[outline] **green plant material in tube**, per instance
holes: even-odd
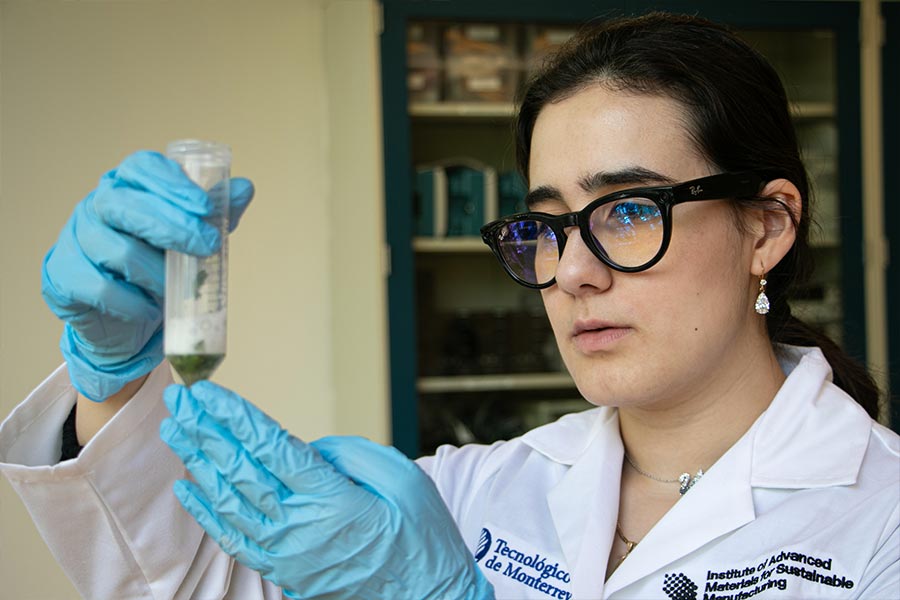
[[[198,381],[206,379],[214,372],[224,359],[224,354],[186,354],[182,355],[168,355],[166,358],[174,369],[184,382],[185,385],[189,386]]]
[[[204,270],[200,270],[196,275],[195,286],[195,299],[199,299],[201,294],[201,288],[203,284],[204,284],[208,277],[208,273]]]

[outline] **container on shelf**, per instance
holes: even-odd
[[[501,64],[515,61],[517,53],[518,26],[510,24],[486,23],[462,23],[447,25],[444,30],[443,37],[445,55],[447,59],[468,59],[472,57],[480,57]]]
[[[447,234],[447,219],[446,206],[447,182],[445,168],[440,165],[423,165],[416,168],[415,177],[413,188],[414,196],[413,208],[414,212],[414,232],[416,236],[441,238]]]
[[[416,63],[408,64],[407,85],[410,102],[423,103],[438,103],[441,99],[441,88],[443,77],[443,66],[440,60],[423,58]]]
[[[514,63],[500,65],[475,57],[463,59],[447,59],[446,70],[446,100],[453,102],[483,102],[500,103],[513,101],[520,81],[520,71],[518,65]]]
[[[435,23],[411,23],[407,29],[407,90],[410,103],[435,103],[441,100],[441,89],[443,77],[443,61],[440,55],[440,33],[439,26]]]
[[[421,164],[416,167],[413,185],[414,234],[418,236],[445,237],[478,237],[482,225],[496,218],[498,208],[497,185],[497,174],[494,168],[479,161],[465,157],[447,159],[433,163]]]
[[[502,24],[472,23],[448,25],[444,30],[445,74],[445,100],[453,102],[510,102],[514,99],[520,79],[520,62],[517,55],[518,28],[514,25]]]

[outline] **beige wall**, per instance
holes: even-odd
[[[57,344],[61,326],[44,306],[39,293],[39,263],[76,202],[92,188],[99,176],[136,148],[162,149],[168,140],[185,137],[213,138],[231,144],[234,152],[233,172],[254,179],[258,195],[231,242],[228,358],[214,379],[249,397],[299,435],[311,438],[330,433],[360,433],[384,442],[389,438],[387,389],[381,145],[375,0],[159,0],[74,2],[63,0],[0,0],[0,417],[5,416],[60,360]],[[53,600],[77,597],[54,563],[8,483],[0,480],[0,598]]]

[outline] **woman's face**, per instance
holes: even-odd
[[[662,260],[645,272],[623,273],[606,268],[587,248],[575,228],[568,231],[568,241],[556,275],[557,283],[541,292],[563,358],[582,394],[591,402],[602,405],[653,407],[691,399],[716,380],[729,381],[747,361],[748,345],[741,341],[762,334],[760,318],[751,309],[756,283],[750,272],[754,242],[739,233],[728,200],[680,204],[674,207],[671,244]],[[549,197],[530,209],[553,213],[576,211],[599,196],[621,189],[681,182],[715,173],[697,153],[688,136],[680,105],[668,98],[615,92],[602,85],[594,85],[558,102],[546,105],[537,118],[532,137],[529,176],[531,189],[543,188]]]

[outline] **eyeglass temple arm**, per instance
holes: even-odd
[[[760,175],[754,172],[744,172],[742,173],[730,173],[714,175],[686,182],[675,187],[673,191],[676,201],[704,200],[725,198],[731,196],[750,196],[758,194],[764,181]]]

